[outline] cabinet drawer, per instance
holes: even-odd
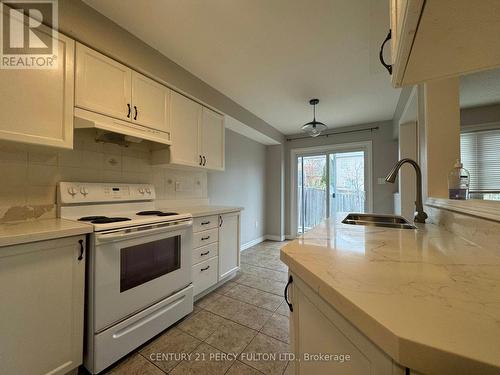
[[[214,257],[196,265],[192,267],[192,277],[194,289],[194,295],[198,294],[217,283],[217,276],[218,272],[217,268],[218,264],[218,257]]]
[[[200,262],[211,258],[218,255],[218,243],[216,242],[205,246],[199,247],[192,250],[192,264],[195,265]]]
[[[195,233],[193,235],[193,248],[197,248],[198,247],[207,245],[211,243],[219,241],[218,240],[218,228],[213,229]]]
[[[197,232],[215,228],[218,226],[218,222],[219,218],[218,215],[210,215],[212,216],[207,216],[195,218],[193,221],[193,232]]]

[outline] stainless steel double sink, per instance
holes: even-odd
[[[351,213],[346,216],[346,218],[341,222],[345,224],[360,225],[382,227],[387,227],[401,229],[417,229],[416,227],[401,216],[378,214],[371,214]]]

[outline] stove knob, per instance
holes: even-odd
[[[144,194],[145,193],[144,188],[140,187],[142,188],[139,188],[138,190],[140,194]]]
[[[146,193],[150,195],[151,193],[151,191],[149,187],[146,187],[145,190]]]
[[[68,193],[72,196],[74,197],[77,193],[77,189],[74,187],[69,187],[68,189]]]
[[[87,188],[85,187],[81,187],[80,192],[83,196],[89,195],[88,194],[89,192]]]

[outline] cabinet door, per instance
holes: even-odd
[[[239,257],[240,247],[239,243],[240,239],[239,230],[239,213],[231,213],[227,214],[220,215],[219,240],[219,280],[227,276],[238,268],[239,264]]]
[[[201,134],[201,153],[204,158],[204,166],[209,169],[224,170],[224,117],[221,115],[207,108],[203,107],[202,111]]]
[[[175,92],[172,92],[171,99],[171,134],[172,144],[170,147],[170,162],[176,164],[192,166],[199,166],[201,156],[199,150],[199,126],[201,119],[201,105]]]
[[[294,375],[311,374],[343,374],[362,375],[366,374],[377,375],[384,375],[388,374],[401,375],[405,373],[403,368],[397,364],[384,352],[354,326],[332,306],[327,303],[312,289],[301,280],[297,275],[293,274],[293,280],[288,287],[288,299],[292,304],[293,310],[290,314],[290,348],[300,361],[295,361],[293,371]],[[343,354],[344,358],[330,358],[333,360],[313,360],[307,355],[313,355],[318,353]],[[349,354],[349,358],[344,357]]]
[[[5,302],[0,304],[0,336],[2,340],[0,347],[0,374],[64,374],[79,366],[82,362],[83,346],[84,283],[85,257],[80,260],[80,240],[85,247],[84,237],[70,237],[66,238],[2,248],[0,255],[0,297]]]
[[[58,63],[56,69],[0,69],[0,121],[0,138],[12,141],[66,148],[73,148],[73,118],[74,96],[74,41],[60,34],[57,39],[58,51]],[[39,31],[50,35],[50,29],[40,26]]]
[[[298,358],[303,358],[306,360],[295,363],[297,374],[331,374],[340,373],[348,375],[360,375],[372,373],[370,362],[342,333],[320,310],[316,308],[306,296],[294,288],[294,301],[299,309],[298,314],[298,321],[295,326],[297,330],[295,338]],[[343,363],[335,361],[307,360],[306,355],[315,353],[330,353],[349,354],[351,359]]]
[[[193,293],[195,296],[199,294],[217,283],[217,256],[192,266],[192,271]]]
[[[390,4],[391,34],[391,44],[392,80],[393,85],[398,86],[403,78],[404,72],[411,50],[411,48],[423,7],[424,0],[391,0]]]
[[[131,100],[131,70],[127,67],[85,46],[78,43],[76,50],[76,84],[75,88],[76,102],[75,106],[120,119],[130,121],[132,112],[128,107],[132,105]]]
[[[170,112],[170,89],[136,72],[132,72],[132,106],[133,104],[132,117],[133,121],[142,125],[164,132],[170,132],[169,116]]]

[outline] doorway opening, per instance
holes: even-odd
[[[371,210],[371,142],[370,144],[329,146],[331,148],[292,150],[292,160],[295,169],[293,185],[295,201],[292,205],[295,209],[295,226],[297,234],[302,234],[320,223],[324,219],[351,212],[367,212]]]

